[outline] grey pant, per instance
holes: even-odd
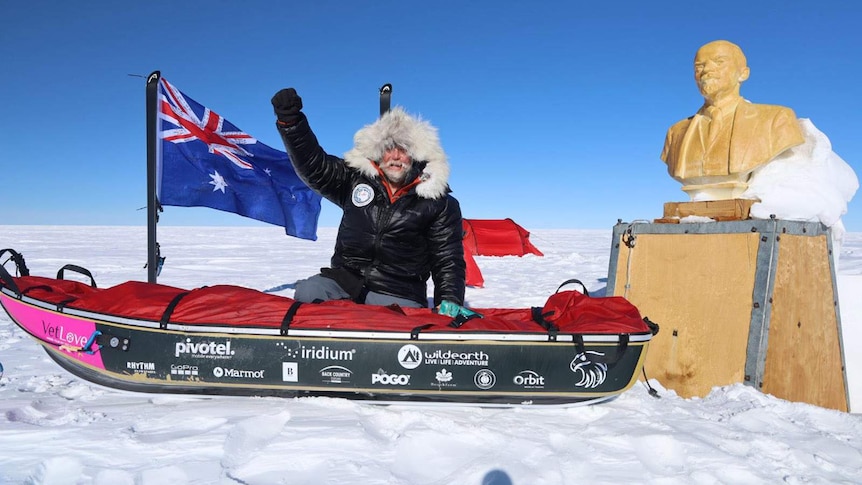
[[[318,274],[310,277],[306,279],[297,281],[295,288],[294,299],[301,302],[312,302],[319,299],[325,301],[329,300],[350,299],[350,295],[344,291],[336,281]],[[369,291],[365,299],[365,304],[386,306],[394,303],[402,307],[419,308],[425,307],[416,301],[375,292]]]

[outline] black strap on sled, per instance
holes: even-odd
[[[35,290],[42,290],[50,293],[54,293],[54,288],[48,285],[34,285],[20,292],[21,297],[22,296],[31,292]],[[70,297],[61,301],[56,304],[56,312],[62,312],[66,305],[77,300],[79,297]]]
[[[289,308],[281,322],[280,331],[280,336],[287,336],[288,334],[289,327],[291,323],[299,308],[303,303],[299,301],[295,301]]]
[[[11,260],[15,263],[17,274],[21,276],[29,276],[29,271],[21,254],[10,248],[0,250],[0,259],[7,251],[10,255],[9,258],[5,261],[0,262],[0,280],[21,299],[22,293],[9,272],[5,268],[5,263]]]
[[[58,270],[56,279],[64,280],[64,274],[65,270],[73,271],[81,274],[90,278],[90,284],[92,288],[97,288],[96,283],[90,271],[80,266],[72,264],[66,264]]]
[[[71,297],[64,300],[63,300],[56,304],[56,309],[58,312],[62,312],[67,305],[77,300],[79,298],[75,297]]]
[[[167,329],[167,325],[169,322],[171,316],[176,307],[184,297],[191,293],[191,291],[188,291],[177,294],[168,305],[165,310],[160,320],[159,324],[161,329]]]
[[[9,272],[5,268],[3,265],[0,265],[0,280],[2,280],[4,285],[14,292],[18,298],[22,298],[22,293]]]
[[[416,327],[411,330],[410,339],[413,340],[418,340],[419,334],[423,331],[434,326],[433,322],[427,324],[421,325]]]
[[[646,323],[650,330],[653,336],[658,334],[660,329],[660,327],[657,323],[653,322],[647,317],[643,317],[643,321]]]
[[[27,288],[21,292],[23,293],[21,294],[26,294],[34,290],[41,290],[49,292],[53,292],[54,290],[51,286],[47,285],[34,285],[34,286]]]
[[[360,304],[364,304],[368,294],[370,291],[368,287],[364,285],[362,285],[357,294],[352,300],[356,303]]]
[[[455,317],[452,320],[447,326],[454,328],[459,328],[463,325],[468,321],[473,319],[482,318],[480,314],[475,313],[468,316],[462,315],[464,314],[459,314]]]
[[[582,292],[585,296],[589,296],[589,293],[584,283],[577,279],[569,279],[562,283],[555,292],[556,293],[557,293],[566,285],[575,283],[581,285],[583,291]]]
[[[553,312],[542,313],[542,307],[531,307],[531,316],[534,322],[535,322],[542,326],[548,333],[549,341],[556,341],[559,327],[552,322],[549,321],[545,318],[551,316]]]
[[[7,251],[10,255],[6,261],[0,262],[0,265],[5,265],[5,262],[11,260],[16,264],[16,270],[20,276],[30,276],[29,270],[26,265],[25,261],[22,255],[16,251],[10,248],[5,248],[7,249],[0,250],[0,259]]]
[[[629,335],[625,334],[620,334],[616,352],[614,356],[600,356],[596,355],[591,357],[594,362],[610,365],[617,363],[625,355],[629,342]],[[586,351],[583,335],[577,334],[572,336],[578,353],[585,353]]]

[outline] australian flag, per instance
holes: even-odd
[[[159,80],[158,114],[159,122],[159,150],[157,174],[158,199],[162,205],[208,207],[237,214],[284,227],[286,234],[305,239],[315,240],[322,198],[306,186],[294,171],[287,154],[261,143],[219,115],[186,96],[163,78]]]

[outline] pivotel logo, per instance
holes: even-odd
[[[398,352],[398,361],[403,368],[410,369],[414,369],[422,364],[423,358],[421,350],[415,345],[411,344],[408,344],[401,347]]]
[[[525,370],[518,373],[513,379],[513,383],[524,388],[529,388],[533,389],[538,388],[544,388],[545,382],[544,377],[531,370]]]
[[[199,376],[199,371],[198,366],[172,364],[170,371],[171,375],[184,376]]]
[[[474,379],[474,383],[478,388],[486,390],[493,388],[496,382],[496,377],[494,373],[489,369],[481,369],[475,374]]]
[[[371,384],[377,384],[401,386],[405,386],[409,384],[411,375],[388,374],[381,370],[378,373],[372,374]]]
[[[297,348],[287,349],[288,357],[294,359],[298,358],[310,360],[350,361],[354,360],[356,349],[335,349],[325,345],[319,347],[315,346],[309,346],[302,345]]]
[[[242,370],[229,368],[215,367],[213,370],[213,375],[218,378],[226,377],[230,378],[263,379],[265,370]]]
[[[228,358],[236,353],[231,348],[231,342],[229,339],[226,343],[208,342],[193,342],[189,337],[185,341],[176,343],[175,348],[175,357],[179,357],[184,354],[190,354],[197,357],[214,358]]]
[[[331,384],[344,384],[349,383],[353,372],[349,368],[334,365],[325,367],[319,371],[321,377],[324,382]]]

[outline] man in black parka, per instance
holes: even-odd
[[[354,136],[354,147],[341,158],[326,153],[319,144],[302,110],[302,101],[293,88],[280,90],[272,99],[278,129],[296,171],[306,184],[343,210],[330,268],[322,268],[320,274],[297,282],[294,298],[299,301],[351,299],[360,303],[383,305],[396,304],[409,307],[427,307],[427,281],[430,276],[434,284],[434,307],[445,300],[463,306],[465,289],[465,264],[462,239],[462,218],[459,203],[450,194],[448,183],[450,168],[435,128],[430,123],[407,114],[400,106],[393,108],[373,123],[360,129]]]

